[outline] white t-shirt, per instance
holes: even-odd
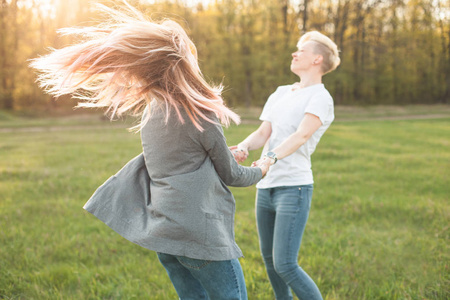
[[[308,141],[292,154],[280,160],[272,166],[267,174],[256,186],[258,188],[269,188],[283,186],[305,185],[313,183],[313,176],[311,168],[311,156],[322,136],[334,119],[334,106],[332,97],[322,83],[304,88],[292,90],[292,85],[281,86],[270,96],[265,105],[259,120],[271,122],[272,131],[271,135],[263,150],[262,155],[278,146],[297,130],[306,113],[309,113],[318,116],[323,125],[312,135]]]

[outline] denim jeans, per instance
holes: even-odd
[[[160,261],[165,268],[178,295],[181,300],[201,300],[199,299],[224,300],[226,299],[247,300],[247,293],[243,272],[238,259],[222,261],[214,261],[194,259],[181,256],[176,256],[162,253],[158,253],[158,257]]]
[[[277,300],[293,299],[291,289],[300,300],[311,300],[322,299],[321,293],[315,283],[308,275],[298,264],[298,255],[300,248],[302,237],[308,217],[311,203],[313,189],[312,185],[281,187],[263,189],[258,189],[257,196],[256,214],[258,231],[260,242],[260,248],[269,278]]]

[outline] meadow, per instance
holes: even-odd
[[[387,108],[337,109],[337,120],[323,137],[313,157],[315,182],[312,206],[299,257],[300,265],[313,277],[327,300],[368,299],[450,299],[449,243],[450,205],[450,110],[448,106],[416,107],[405,110],[399,107],[397,111]],[[0,299],[178,299],[175,292],[155,253],[126,241],[82,208],[95,189],[141,151],[139,135],[130,133],[126,129],[130,121],[111,123],[93,115],[64,118],[25,118],[0,112]],[[254,212],[255,188],[232,188],[237,204],[235,231],[237,241],[246,256],[241,261],[244,271],[250,300],[274,299],[259,251]],[[255,113],[244,111],[245,123],[225,129],[229,145],[235,144],[257,127]],[[246,164],[258,158],[259,153],[254,151]]]

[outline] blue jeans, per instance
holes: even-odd
[[[315,283],[308,275],[298,264],[298,255],[300,248],[302,237],[308,217],[311,203],[313,189],[312,185],[281,187],[263,189],[258,189],[257,196],[256,214],[258,231],[260,242],[260,248],[269,278],[277,300],[293,299],[291,289],[300,300],[311,300],[322,299],[321,293]]]
[[[240,264],[237,259],[222,261],[214,261],[194,259],[181,256],[176,256],[162,253],[158,253],[158,257],[160,261],[165,268],[178,295],[181,300],[198,300],[202,299],[223,300],[229,300],[233,299],[240,300],[247,300],[247,292],[243,272]]]

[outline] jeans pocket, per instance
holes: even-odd
[[[305,209],[305,208],[309,210],[310,209],[312,193],[313,188],[310,186],[302,186],[298,188],[299,192],[299,206]],[[306,204],[306,208],[305,206]]]
[[[194,269],[198,270],[203,268],[210,264],[213,261],[209,260],[203,260],[190,258],[182,256],[177,256],[178,260],[181,264],[187,268]]]
[[[306,188],[302,187],[299,187],[298,190],[298,202],[299,200],[298,204],[301,205],[305,196]]]

